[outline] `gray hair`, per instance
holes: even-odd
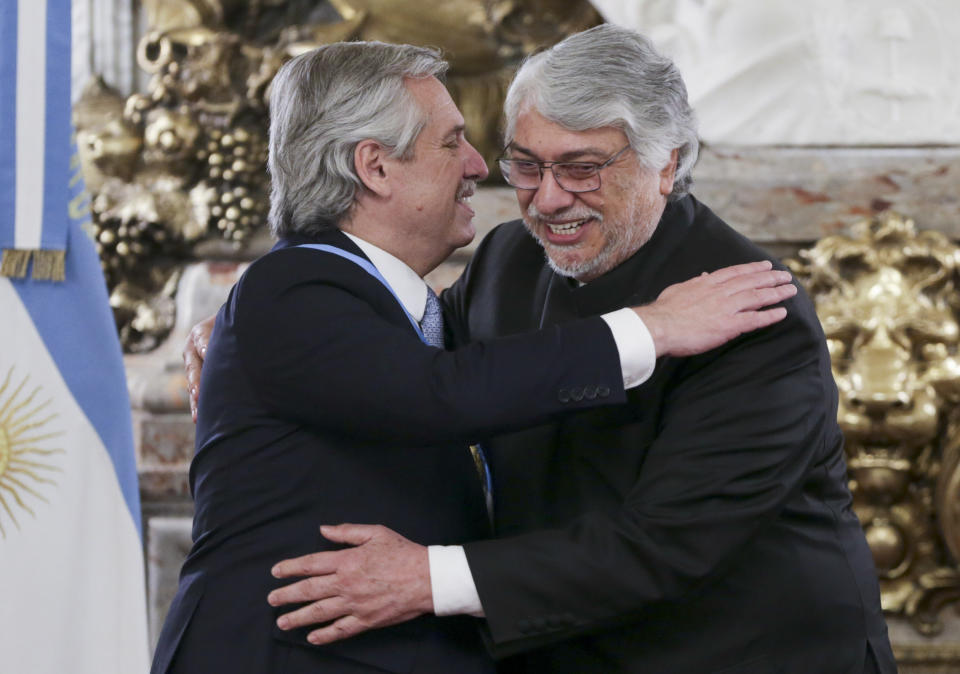
[[[623,131],[643,166],[658,170],[667,164],[672,150],[678,149],[678,162],[671,199],[678,199],[688,192],[692,181],[691,172],[699,152],[696,120],[688,102],[686,88],[679,72],[671,60],[659,54],[648,39],[633,31],[609,24],[602,25],[571,36],[549,49],[531,56],[522,65],[508,91],[505,104],[505,138],[512,140],[518,116],[530,107],[549,120],[573,131],[582,131],[605,127],[615,127]]]
[[[420,47],[373,42],[331,43],[287,61],[275,76],[270,97],[270,129],[268,165],[272,182],[269,221],[271,231],[277,238],[294,233],[313,235],[338,226],[350,212],[362,185],[354,165],[354,148],[363,140],[372,139],[391,150],[391,156],[406,160],[412,158],[414,142],[426,124],[426,115],[405,85],[405,78],[443,77],[448,67],[437,51]]]

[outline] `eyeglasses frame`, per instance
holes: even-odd
[[[553,172],[552,166],[568,164],[591,165],[596,167],[593,175],[597,175],[598,183],[596,187],[583,190],[570,190],[563,186],[554,173],[554,179],[559,187],[565,191],[576,194],[588,193],[599,190],[602,186],[602,181],[600,175],[601,170],[613,164],[632,145],[628,144],[615,153],[602,163],[571,161],[538,161],[522,159],[499,157],[497,161],[505,180],[515,189],[528,190],[537,190],[541,187],[545,170],[549,169]],[[539,172],[538,184],[533,187],[521,187],[511,184],[506,177],[511,171],[504,171],[503,162],[523,162],[537,165]],[[502,152],[507,153],[508,147]]]

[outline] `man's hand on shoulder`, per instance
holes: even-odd
[[[183,352],[184,365],[188,388],[190,409],[193,421],[197,421],[197,406],[201,373],[207,347],[215,322],[215,315],[195,325],[189,334]]]
[[[691,356],[715,348],[744,333],[768,326],[785,318],[787,309],[781,307],[759,310],[794,296],[797,291],[789,272],[773,270],[770,261],[761,261],[728,267],[667,287],[653,304],[634,308],[649,330],[656,348],[656,355]]]
[[[321,552],[280,562],[271,571],[276,578],[307,577],[301,580],[271,592],[267,599],[272,606],[310,602],[305,606],[281,616],[277,622],[279,628],[286,630],[323,623],[330,623],[309,633],[308,641],[317,646],[350,637],[365,631],[406,621],[434,610],[427,548],[412,542],[388,528],[378,525],[343,524],[321,527],[321,534],[329,540],[356,546],[342,550]]]

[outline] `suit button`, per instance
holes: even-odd
[[[527,634],[531,632],[533,628],[530,620],[522,619],[517,622],[517,628],[521,633]]]
[[[593,385],[584,387],[584,397],[589,400],[593,400],[597,397],[598,391],[598,387]]]
[[[570,396],[574,401],[578,402],[582,400],[584,396],[584,392],[582,388],[574,388],[570,390]]]
[[[569,403],[571,395],[569,390],[564,388],[558,391],[558,398],[560,402],[565,403]]]
[[[610,394],[610,389],[605,386],[599,386],[597,389],[597,395],[601,398],[607,398]]]
[[[536,618],[531,621],[532,626],[534,630],[543,632],[542,631],[546,630],[547,625],[547,621],[543,618]]]

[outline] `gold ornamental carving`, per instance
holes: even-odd
[[[253,0],[141,0],[149,26],[137,49],[137,64],[152,76],[146,92],[122,98],[97,80],[89,85],[74,111],[79,154],[91,199],[94,238],[102,261],[121,338],[127,352],[148,351],[159,344],[173,325],[175,313],[173,298],[183,264],[192,257],[235,256],[264,225],[269,190],[266,169],[267,93],[274,74],[287,59],[324,43],[353,39],[411,43],[442,48],[451,65],[447,83],[465,117],[468,135],[491,165],[500,151],[499,118],[505,90],[519,61],[533,50],[601,22],[588,0]]]
[[[827,340],[839,393],[838,418],[846,439],[846,455],[854,507],[866,533],[880,580],[883,609],[889,614],[906,616],[920,633],[933,636],[943,630],[938,615],[941,608],[960,599],[960,365],[958,350],[960,303],[960,248],[939,232],[917,231],[913,221],[890,211],[856,224],[852,236],[828,236],[788,263],[813,296]]]

